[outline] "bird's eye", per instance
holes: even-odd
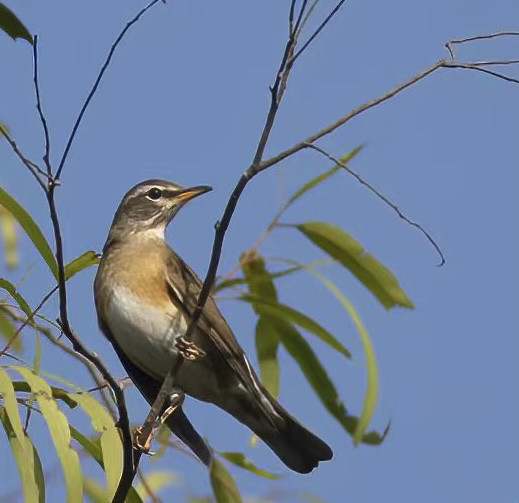
[[[161,198],[162,194],[162,192],[159,188],[155,187],[152,187],[147,193],[147,197],[150,199],[155,201]]]

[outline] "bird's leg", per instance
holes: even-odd
[[[175,346],[179,354],[185,359],[192,361],[196,360],[205,356],[206,352],[197,346],[194,342],[190,341],[182,336],[180,336],[175,339]]]
[[[164,424],[171,414],[173,414],[183,404],[185,397],[184,392],[178,388],[174,388],[169,396],[169,404],[162,414],[157,419],[150,434],[143,445],[140,443],[141,427],[136,427],[134,435],[134,446],[146,454],[152,455],[155,453],[150,452],[151,442],[160,427]]]
[[[162,414],[159,418],[159,423],[158,428],[169,418],[169,416],[182,406],[185,398],[184,392],[178,388],[174,388],[171,393],[169,397],[169,405]]]

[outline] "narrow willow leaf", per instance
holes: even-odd
[[[259,361],[260,375],[262,382],[270,393],[277,398],[279,395],[279,388],[280,368],[277,353],[279,341],[275,333],[270,328],[264,318],[260,315],[256,327],[255,339],[257,356]],[[276,289],[271,276],[266,268],[264,259],[257,254],[242,257],[242,270],[246,280],[250,294],[257,296],[277,304],[278,299]],[[261,314],[255,303],[251,304],[256,313]]]
[[[397,305],[409,308],[414,308],[413,303],[402,289],[393,273],[374,257],[366,252],[360,243],[340,228],[324,222],[306,222],[294,226],[316,245],[347,268],[382,304],[387,310]]]
[[[217,503],[242,503],[242,499],[235,482],[231,475],[222,463],[214,459],[211,465],[210,476],[210,481],[213,491]]]
[[[281,476],[278,475],[259,468],[253,464],[250,460],[246,458],[244,454],[239,452],[221,452],[220,455],[225,459],[231,463],[243,469],[262,477],[269,479],[277,479]]]
[[[77,407],[77,402],[71,398],[71,394],[70,394],[64,389],[52,386],[50,388],[53,398],[61,400],[65,403],[71,408]],[[16,392],[25,392],[30,393],[31,389],[30,385],[24,381],[13,381],[13,386]],[[14,366],[12,368],[16,370],[19,368]]]
[[[178,485],[180,479],[176,473],[168,471],[156,471],[145,475],[146,484],[153,494],[157,494],[161,490],[169,486]],[[151,500],[148,490],[141,481],[135,488],[143,502],[146,503]]]
[[[271,316],[287,320],[314,334],[324,342],[340,353],[348,358],[351,358],[351,353],[330,333],[315,321],[299,311],[280,303],[271,302],[262,298],[249,295],[241,295],[238,299],[254,304],[261,313],[263,315]]]
[[[107,503],[110,501],[107,489],[95,480],[89,477],[83,476],[83,490],[89,501],[93,503]]]
[[[2,3],[0,3],[0,29],[7,33],[14,41],[17,38],[21,38],[26,40],[31,44],[33,44],[33,40],[31,34],[15,14]]]
[[[7,267],[12,268],[16,267],[19,259],[18,255],[17,242],[18,239],[15,224],[15,220],[11,214],[4,206],[0,205],[0,232],[4,245],[5,260]],[[0,129],[2,128],[2,124],[0,122]]]
[[[24,436],[20,438],[16,435],[5,408],[0,407],[0,421],[3,425],[5,431],[19,470],[24,499],[25,503],[44,503],[45,499],[45,485],[43,472],[41,462],[37,452],[28,436]]]
[[[0,394],[2,395],[4,408],[7,414],[13,431],[17,439],[20,443],[20,445],[24,445],[25,439],[25,434],[24,434],[13,384],[9,375],[1,366],[0,368]]]
[[[117,488],[122,473],[123,463],[123,448],[120,436],[113,419],[106,409],[90,394],[76,393],[70,395],[90,417],[94,430],[101,434],[100,441],[104,469],[106,474],[106,483],[109,499],[111,500]]]
[[[0,278],[0,288],[6,290],[15,301],[16,301],[20,308],[28,317],[31,316],[32,312],[29,305],[25,299],[21,295],[13,284],[6,279]]]
[[[22,349],[22,344],[21,339],[19,335],[15,337],[16,332],[15,328],[13,324],[9,318],[9,314],[7,310],[3,308],[0,303],[0,336],[8,343],[10,343],[10,347],[14,352],[20,353]]]
[[[342,167],[337,164],[336,166],[314,178],[305,184],[297,191],[290,197],[285,205],[284,209],[288,208],[290,205],[308,191],[314,188],[337,172]],[[363,146],[361,145],[354,149],[349,153],[338,159],[341,164],[346,164],[358,154],[362,150]]]
[[[23,207],[14,200],[7,192],[0,188],[0,203],[7,208],[16,219],[27,234],[47,264],[55,278],[58,279],[58,269],[56,260],[50,247],[42,232],[32,218]]]
[[[65,279],[67,280],[79,272],[95,264],[99,264],[100,260],[100,256],[93,251],[87,251],[75,259],[68,263],[65,267]]]
[[[69,425],[71,435],[85,450],[104,470],[102,450],[99,441],[97,443],[84,435],[78,430]],[[126,498],[125,503],[142,503],[141,499],[134,487],[131,487]]]
[[[256,324],[255,341],[256,349],[259,365],[261,381],[273,397],[277,398],[279,396],[280,382],[280,366],[277,354],[279,344],[279,340],[275,331],[271,329],[271,325],[265,316],[260,316]]]
[[[34,374],[29,368],[19,367],[12,367],[22,375],[29,385],[32,391],[35,395],[42,414],[46,422],[64,473],[65,482],[67,490],[67,503],[81,503],[83,500],[83,487],[82,478],[78,454],[70,446],[71,437],[67,418],[59,409],[55,400],[53,399],[51,387],[40,377]]]
[[[38,334],[36,334],[35,351],[33,362],[33,372],[38,375],[40,373],[41,359],[42,357],[41,342],[40,338]]]

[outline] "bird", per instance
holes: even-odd
[[[267,444],[285,465],[296,472],[309,473],[322,461],[332,459],[332,449],[322,440],[303,426],[281,406],[262,384],[211,295],[207,300],[197,324],[189,340],[183,338],[195,307],[202,284],[198,276],[166,242],[165,231],[168,224],[188,201],[211,190],[208,186],[183,187],[168,181],[154,179],[138,183],[125,194],[113,218],[94,282],[94,298],[100,329],[111,343],[130,378],[147,401],[152,405],[168,371],[177,358],[185,358],[174,379],[175,390],[204,402],[209,402],[224,410],[246,426]],[[166,420],[167,427],[207,466],[212,464],[213,452],[191,423],[180,405]]]

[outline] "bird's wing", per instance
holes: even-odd
[[[211,294],[207,300],[197,325],[218,349],[245,388],[262,399],[264,392],[258,379],[244,352],[238,343],[231,330],[218,308]],[[169,250],[168,259],[168,282],[170,290],[170,296],[176,307],[182,309],[189,320],[195,307],[202,285],[201,280],[187,264],[171,250]]]

